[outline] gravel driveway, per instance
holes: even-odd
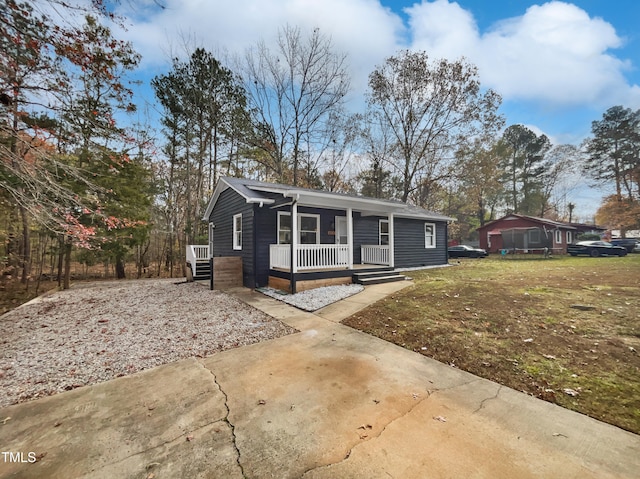
[[[108,380],[192,356],[201,357],[224,350],[290,334],[295,330],[223,292],[211,291],[199,284],[170,279],[87,283],[77,285],[69,290],[46,295],[3,316],[0,320],[0,407],[9,405]]]

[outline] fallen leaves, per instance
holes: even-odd
[[[563,391],[566,394],[572,397],[577,397],[580,393],[580,392],[570,388],[564,388]]]

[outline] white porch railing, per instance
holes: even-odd
[[[370,264],[389,265],[389,245],[361,245],[361,264]]]
[[[273,269],[273,268],[290,269],[290,253],[291,249],[290,245],[282,244],[270,244],[270,268]]]
[[[349,264],[349,249],[348,245],[325,244],[305,244],[297,246],[297,270],[303,270],[333,268],[347,268]],[[286,244],[282,245],[275,245],[270,245],[270,267],[275,268],[290,269],[291,246]]]
[[[195,277],[196,274],[196,262],[204,262],[209,260],[209,245],[187,245],[186,250],[186,262],[190,264],[192,272]]]

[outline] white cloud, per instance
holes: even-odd
[[[583,10],[573,4],[555,1],[532,6],[521,16],[507,19],[495,24],[488,32],[480,33],[472,15],[456,3],[445,0],[437,0],[414,5],[405,11],[409,14],[414,47],[426,50],[432,56],[454,59],[464,56],[479,67],[482,83],[495,89],[507,99],[535,100],[543,103],[567,105],[594,104],[609,106],[614,103],[640,103],[639,87],[627,83],[623,72],[631,66],[609,52],[622,45],[622,39],[618,37],[613,26],[599,18],[592,18]]]
[[[607,108],[615,103],[640,108],[640,85],[630,85],[624,74],[633,67],[630,63],[615,56],[615,49],[624,44],[612,25],[602,19],[590,17],[584,10],[572,4],[556,1],[531,6],[520,16],[502,20],[486,31],[480,31],[471,12],[450,0],[421,1],[403,10],[408,22],[404,25],[400,15],[381,5],[378,0],[161,0],[166,9],[159,9],[157,0],[140,0],[136,2],[120,2],[120,9],[134,21],[126,36],[143,56],[143,67],[153,74],[168,70],[169,55],[184,54],[184,37],[188,38],[189,47],[202,46],[217,54],[221,52],[240,54],[261,39],[273,45],[279,28],[287,24],[309,30],[317,27],[332,37],[337,52],[347,52],[352,76],[353,97],[359,98],[365,90],[369,73],[387,57],[402,48],[423,49],[434,59],[445,57],[453,60],[464,56],[479,67],[482,85],[496,89],[507,100],[526,100],[547,109],[586,106]]]
[[[399,36],[403,34],[403,26],[399,17],[375,0],[328,0],[318,1],[296,0],[172,0],[165,0],[165,9],[126,5],[130,2],[122,2],[123,12],[135,21],[126,34],[143,56],[146,67],[151,67],[166,64],[170,52],[173,56],[183,53],[184,36],[213,52],[223,51],[239,55],[262,39],[268,44],[274,44],[278,29],[288,24],[308,31],[317,28],[331,37],[336,51],[347,53],[353,76],[353,88],[361,91],[365,90],[368,73],[385,57],[394,53],[397,49]]]
[[[469,58],[477,56],[476,50],[479,42],[479,32],[475,21],[471,13],[465,10],[456,3],[450,3],[446,0],[437,0],[433,2],[424,2],[420,4],[416,4],[404,10],[409,16],[409,25],[412,37],[412,48],[426,51],[429,56],[434,59],[446,58],[450,60],[455,60],[463,56]]]

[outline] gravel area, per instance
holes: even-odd
[[[296,331],[292,328],[225,293],[208,289],[198,284],[171,279],[89,283],[77,285],[69,290],[48,294],[0,317],[0,403],[1,407],[104,381],[189,357],[203,357],[216,352],[283,336]]]
[[[272,288],[261,288],[257,289],[264,294],[306,311],[314,311],[340,300],[344,299],[360,292],[365,288],[361,285],[357,284],[350,284],[348,285],[340,285],[323,287],[305,291],[291,295]]]

